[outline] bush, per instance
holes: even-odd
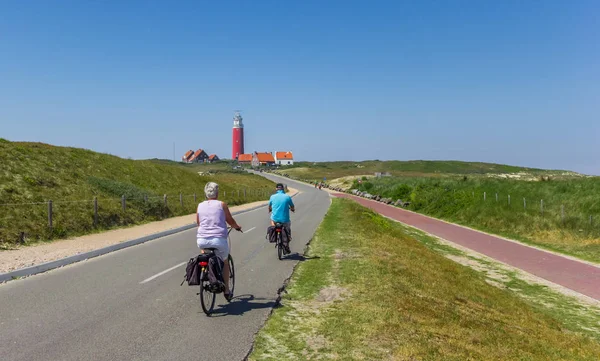
[[[387,196],[394,199],[398,199],[407,200],[410,195],[412,191],[412,187],[406,184],[402,184],[395,186],[393,189]]]
[[[373,183],[369,182],[363,182],[361,185],[360,189],[366,191],[370,191],[372,190],[374,186]]]

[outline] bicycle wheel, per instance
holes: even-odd
[[[211,314],[215,304],[216,294],[210,291],[208,287],[210,284],[208,280],[206,280],[206,275],[203,271],[201,275],[200,294],[200,299],[202,308],[204,312],[207,316]]]
[[[278,258],[280,261],[283,257],[283,246],[281,238],[281,234],[279,233],[278,232],[277,241],[277,246]]]
[[[229,268],[230,272],[229,285],[229,289],[231,293],[232,298],[234,294],[235,282],[235,268],[232,256],[231,257],[231,253],[228,257]]]

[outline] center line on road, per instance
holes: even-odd
[[[247,233],[257,228],[255,227],[253,227],[251,228],[242,232]]]
[[[188,262],[183,262],[181,263],[176,265],[159,273],[148,278],[141,282],[139,283],[142,284],[146,283],[162,275],[179,267],[186,264]]]

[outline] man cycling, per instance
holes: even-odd
[[[285,193],[283,184],[278,183],[276,187],[277,192],[270,197],[268,210],[271,214],[271,224],[273,227],[277,223],[281,223],[283,226],[287,234],[288,242],[291,240],[291,223],[289,211],[295,212],[295,206],[290,196]],[[288,255],[290,253],[289,242],[285,245],[285,251]]]

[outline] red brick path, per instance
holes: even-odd
[[[600,268],[551,253],[480,232],[444,222],[398,208],[362,198],[346,194],[335,194],[335,196],[352,199],[365,206],[370,208],[383,215],[422,230],[500,261],[552,282],[563,286],[600,301]]]

